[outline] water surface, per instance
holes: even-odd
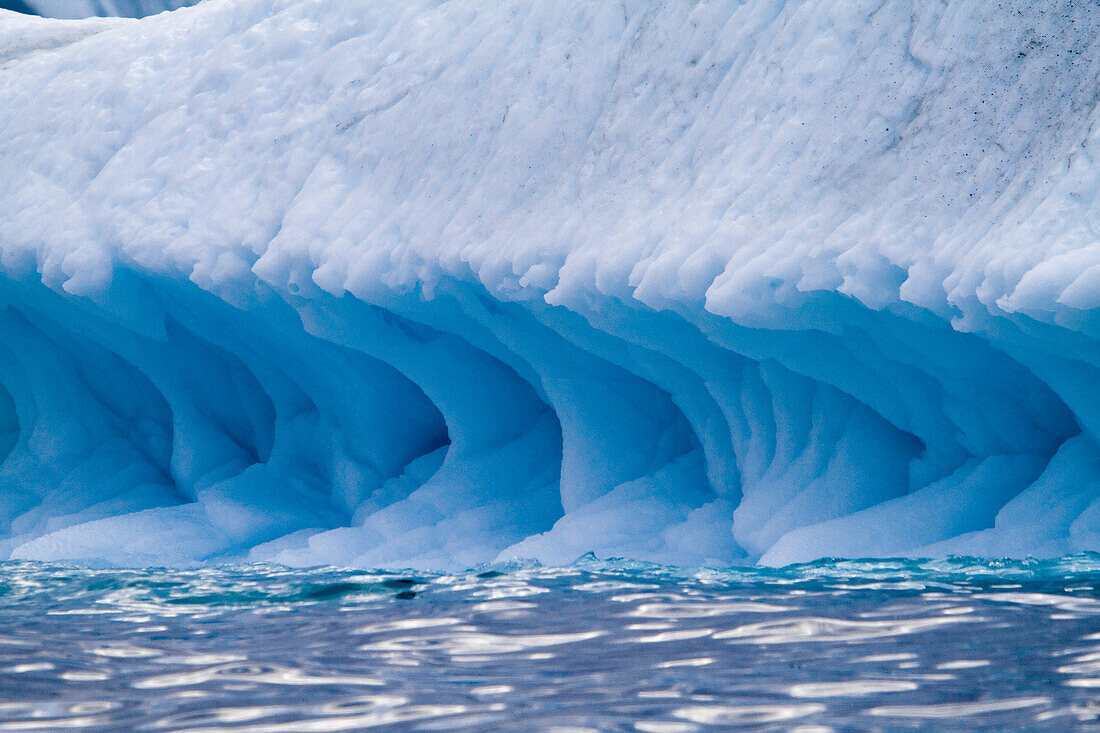
[[[928,729],[1100,730],[1100,554],[1038,562],[872,560],[823,562],[785,568],[681,569],[586,558],[565,568],[507,567],[453,574],[242,566],[187,570],[109,570],[29,563],[0,563],[0,730],[325,731],[382,728],[406,730],[612,730],[674,733],[744,727],[763,730]]]

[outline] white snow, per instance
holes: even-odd
[[[519,556],[564,563],[587,551],[677,563],[791,562],[829,555],[1051,555],[1100,548],[1100,105],[1100,16],[1086,2],[910,5],[890,2],[600,3],[355,0],[213,0],[138,20],[42,20],[0,11],[0,488],[0,556],[141,564],[246,559],[291,563],[451,567]]]

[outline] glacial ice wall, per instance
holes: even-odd
[[[1090,2],[924,3],[891,2],[599,3],[354,0],[213,0],[143,20],[57,21],[0,13],[0,531],[0,556],[144,564],[246,559],[308,564],[456,566],[521,556],[566,563],[585,551],[678,563],[791,562],[829,555],[1053,555],[1100,547],[1100,15]]]
[[[137,18],[155,14],[195,4],[199,0],[0,0],[0,9],[10,10],[47,17],[71,19],[93,17],[126,17]]]

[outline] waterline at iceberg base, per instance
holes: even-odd
[[[519,557],[564,564],[587,552],[684,565],[785,564],[829,556],[1057,556],[1100,548],[1100,109],[1100,13],[1082,3],[920,6],[897,3],[598,4],[272,0],[214,0],[149,18],[57,21],[0,12],[0,557],[22,560],[80,560],[134,566],[258,560],[300,566],[461,568]]]

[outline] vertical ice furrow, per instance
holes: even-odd
[[[1096,440],[1100,440],[1100,389],[1095,388],[1100,382],[1100,342],[1086,334],[1072,332],[1034,320],[1026,316],[1015,315],[1008,318],[992,319],[976,325],[980,333],[1040,379],[1054,394],[1064,408],[1052,411],[1046,401],[1031,406],[1034,411],[1052,422],[1045,428],[1056,435],[1064,429],[1065,409],[1070,411],[1070,420],[1078,424]]]
[[[1006,457],[978,474],[959,470],[926,490],[909,482],[908,467],[920,444],[849,395],[767,360],[759,363],[714,345],[694,358],[659,357],[663,324],[648,310],[602,320],[531,304],[488,302],[454,283],[438,285],[436,298],[403,306],[395,295],[390,313],[351,299],[291,300],[316,335],[337,345],[300,333],[296,313],[266,305],[263,321],[188,287],[154,286],[158,307],[147,309],[165,322],[164,339],[152,338],[96,315],[86,301],[33,288],[22,294],[43,347],[23,351],[27,364],[59,362],[41,355],[55,343],[79,343],[76,332],[94,334],[97,348],[120,355],[149,377],[176,414],[187,401],[240,401],[240,416],[212,421],[240,456],[194,484],[199,502],[177,509],[152,509],[108,521],[96,518],[138,506],[143,477],[119,457],[111,439],[100,440],[70,479],[44,507],[49,537],[22,544],[18,557],[46,557],[66,546],[88,554],[119,552],[103,536],[127,538],[148,522],[177,516],[179,531],[163,529],[177,552],[225,555],[276,540],[258,555],[295,563],[326,561],[369,563],[410,559],[440,565],[457,550],[471,562],[498,554],[530,552],[562,561],[585,541],[606,551],[623,546],[640,557],[691,556],[688,534],[711,538],[693,543],[701,558],[728,559],[739,551],[731,540],[772,563],[809,555],[834,543],[838,517],[887,517],[867,524],[900,521],[897,496],[909,492],[927,531],[907,539],[909,550],[991,524],[998,509],[1027,485],[1045,455]],[[348,390],[325,393],[335,381],[372,401],[370,380],[382,377],[365,353],[423,380],[449,407],[443,414],[466,424],[467,445],[454,444],[435,473],[421,474],[392,504],[380,503],[345,529],[331,529],[387,479],[360,473],[358,493],[333,514],[335,476],[314,459],[331,448],[313,433],[366,436],[384,412],[384,399],[355,418],[341,400]],[[557,504],[562,458],[558,417],[564,415],[584,429],[608,430],[582,413],[554,412],[564,400],[600,401],[586,390],[620,389],[642,378],[651,392],[625,389],[615,415],[641,405],[652,424],[650,465],[565,511]],[[713,405],[763,395],[772,418],[775,453],[760,473],[743,474],[741,506],[722,505],[707,480],[704,454],[692,436],[699,423],[671,406],[701,399],[701,384]],[[59,381],[98,402],[112,394],[103,387],[117,356],[94,356],[70,378],[40,369],[40,390]],[[77,495],[95,472],[127,487],[65,510],[59,499]],[[216,368],[224,390],[204,393],[173,374],[203,364]],[[1087,495],[1077,491],[1059,532],[1087,536]],[[279,420],[280,415],[303,422],[304,433],[276,423],[270,449],[260,449],[256,421]],[[757,379],[721,383],[722,363],[744,365]],[[405,439],[377,448],[379,457],[406,448],[410,458],[435,446],[428,438],[415,451]],[[1015,367],[989,372],[1005,382],[987,385],[994,395],[1022,373]],[[16,317],[7,342],[27,342],[27,316]],[[845,529],[850,551],[877,541],[855,529]],[[111,406],[108,419],[119,425],[135,422],[126,410]],[[398,478],[408,460],[391,456],[390,481]],[[665,406],[653,399],[661,385],[677,392]],[[35,533],[34,512],[19,518],[19,531]],[[932,509],[944,495],[959,503],[950,513]],[[486,414],[499,415],[499,426],[479,435]],[[0,382],[16,385],[25,367],[0,376]],[[314,536],[284,543],[278,537],[303,530]],[[553,383],[563,377],[596,382],[581,387]],[[538,378],[539,390],[501,359]],[[243,407],[262,395],[273,408]],[[600,459],[612,464],[624,456],[607,450]],[[1046,414],[1044,392],[1032,407]],[[690,438],[687,452],[677,446],[685,432]],[[726,546],[712,533],[725,526]],[[196,447],[177,440],[178,451]],[[198,418],[209,410],[191,406]]]
[[[1070,414],[1050,387],[1023,367],[1020,362],[979,335],[955,332],[946,324],[933,324],[925,314],[912,314],[912,319],[867,309],[852,302],[837,302],[830,309],[831,333],[821,331],[802,333],[747,331],[720,320],[708,325],[717,338],[732,348],[763,358],[773,357],[792,370],[833,385],[871,407],[892,424],[918,437],[930,453],[945,456],[940,472],[953,470],[968,455],[1037,451],[1049,455],[1076,429]],[[943,402],[929,410],[929,398]]]
[[[494,303],[491,309],[483,306],[485,299],[467,285],[447,282],[436,289],[454,294],[467,313],[498,336],[500,342],[523,357],[538,373],[549,402],[561,421],[563,434],[562,501],[565,514],[550,531],[517,544],[500,555],[531,554],[555,561],[567,561],[587,551],[619,547],[637,557],[656,558],[671,552],[695,561],[726,562],[743,555],[729,532],[732,504],[739,494],[735,461],[726,421],[698,376],[656,352],[594,326],[565,309],[537,307],[534,303]]]
[[[560,491],[566,513],[600,497],[615,486],[656,472],[660,467],[698,447],[697,437],[668,394],[649,380],[595,354],[545,326],[516,304],[497,303],[491,312],[465,288],[455,283],[439,287],[453,297],[462,319],[487,329],[503,348],[523,360],[536,375],[547,402],[562,423],[563,449]],[[466,331],[459,322],[451,323],[458,332]],[[438,296],[431,305],[443,306]]]
[[[363,518],[357,526],[313,536],[304,547],[288,548],[275,556],[290,563],[329,562],[389,563],[416,560],[426,565],[449,566],[455,562],[480,562],[521,538],[549,527],[562,514],[558,488],[561,457],[561,430],[556,417],[527,382],[505,364],[453,334],[439,331],[406,318],[392,302],[392,312],[353,298],[305,300],[288,296],[288,301],[299,311],[307,333],[384,361],[415,383],[442,414],[451,442],[441,466],[424,483],[398,501]]]
[[[663,353],[706,385],[710,403],[722,406],[726,425],[745,426],[739,431],[727,433],[731,450],[737,457],[740,501],[732,515],[733,534],[741,546],[758,555],[787,530],[829,516],[838,516],[909,491],[909,465],[922,447],[919,440],[886,424],[876,413],[833,386],[790,371],[769,357],[759,362],[711,340],[687,321],[643,308],[619,306],[613,299],[596,308],[581,311],[597,335],[587,339],[595,343],[610,341],[609,336],[645,348],[634,353],[638,370],[656,383],[663,383],[657,355]],[[676,401],[688,397],[674,388],[690,386],[690,382],[667,382]],[[731,379],[731,367],[742,363],[740,378]],[[691,343],[690,348],[676,348],[675,343]],[[864,460],[861,455],[869,450],[874,459]],[[557,317],[559,324],[570,320]]]
[[[757,553],[765,551],[778,537],[794,527],[820,520],[822,516],[838,516],[907,492],[909,463],[920,446],[918,441],[896,430],[889,430],[876,414],[833,388],[796,375],[775,364],[755,367],[770,377],[754,392],[772,395],[771,420],[783,434],[772,433],[763,437],[790,447],[759,476],[743,475],[746,496],[733,516],[736,538]],[[640,340],[639,335],[652,326],[645,321],[653,313],[642,313],[628,328],[609,326],[605,313],[587,313],[588,322],[576,322],[559,315],[560,309],[536,309],[541,319],[586,348],[600,353],[658,384],[683,386],[688,383],[668,382],[669,368],[661,369],[657,354],[661,349],[631,351],[627,345]],[[557,527],[544,538],[523,543],[516,549],[548,551],[552,540],[569,545]],[[881,458],[868,461],[858,457],[872,443]],[[561,527],[577,523],[582,511],[571,517],[569,505]],[[489,320],[508,308],[507,304],[496,304]],[[821,392],[832,401],[810,407]],[[599,533],[591,527],[588,532],[595,542]],[[853,426],[849,424],[853,410],[859,413]],[[686,396],[682,391],[673,397],[682,401]],[[516,336],[501,338],[512,344]],[[754,420],[757,429],[766,421]],[[753,501],[759,506],[755,513],[751,508]],[[725,351],[726,359],[737,358]],[[567,435],[568,420],[562,422]]]
[[[247,312],[225,307],[222,302],[194,289],[162,286],[161,296],[175,316],[203,340],[235,355],[262,387],[261,394],[274,403],[274,414],[267,418],[273,431],[271,448],[263,461],[278,471],[315,483],[347,516],[354,512],[358,503],[383,482],[400,474],[409,462],[446,444],[448,435],[437,410],[412,383],[389,366],[366,355],[312,338],[302,331],[296,312],[284,305],[275,316],[280,301],[273,296],[268,321],[260,322]]]
[[[10,304],[0,316],[0,340],[8,357],[0,369],[0,380],[9,387],[20,424],[18,441],[0,468],[0,486],[4,487],[1,520],[8,525],[9,548],[24,538],[71,523],[78,523],[81,512],[102,516],[127,504],[135,509],[175,503],[180,500],[169,474],[171,423],[167,405],[139,370],[88,338],[66,330],[33,309],[18,310]]]
[[[1090,516],[1090,506],[1100,498],[1100,447],[1090,435],[1082,433],[1067,440],[1031,484],[1008,501],[997,514],[992,526],[946,539],[917,549],[913,553],[933,556],[957,554],[998,557],[1049,557],[1083,551],[1095,546],[1100,534],[1100,516]]]
[[[0,380],[0,466],[18,443],[20,434],[20,426],[18,410],[10,392]]]
[[[555,468],[566,525],[589,513],[588,507],[628,484],[648,485],[671,508],[666,523],[683,522],[688,513],[715,499],[699,458],[682,461],[678,458],[700,448],[688,422],[665,393],[647,379],[632,375],[584,348],[589,344],[573,345],[577,334],[556,335],[518,304],[492,302],[488,308],[478,289],[455,282],[438,283],[430,301],[396,296],[385,302],[386,308],[431,326],[439,335],[433,342],[456,335],[532,382],[534,390],[552,409],[561,426],[562,444]],[[602,528],[589,527],[588,540],[601,546],[614,546],[608,540],[622,530],[612,521]],[[632,534],[648,535],[659,546],[659,534],[666,521],[653,526],[636,526]],[[713,557],[731,556],[728,512],[724,522],[725,539]],[[678,463],[670,484],[661,485],[662,466]],[[579,554],[592,548],[560,543],[559,552]],[[638,505],[620,512],[620,518],[639,517]],[[561,542],[562,532],[555,526],[546,543]],[[405,504],[410,505],[431,486],[411,494]],[[491,491],[498,496],[507,494],[507,487],[498,485]],[[485,492],[479,485],[466,489],[476,496]],[[531,546],[522,543],[513,551],[529,551]],[[373,338],[370,346],[378,353],[379,338]],[[316,537],[311,544],[327,541]],[[459,451],[457,440],[451,450]]]
[[[811,320],[800,330],[747,329],[728,320],[702,314],[695,318],[696,323],[717,345],[757,361],[772,360],[793,373],[829,386],[866,405],[884,419],[884,430],[901,431],[915,436],[923,445],[927,455],[939,457],[945,464],[939,471],[952,470],[966,458],[968,452],[958,444],[958,427],[947,418],[941,409],[929,409],[928,403],[942,390],[942,383],[915,366],[900,368],[897,362],[883,355],[857,329],[845,330],[843,315],[849,306],[838,302],[839,313],[826,330],[813,328],[815,321]]]
[[[992,456],[973,459],[951,475],[909,494],[825,522],[810,524],[789,532],[772,545],[761,558],[763,564],[781,565],[813,559],[834,552],[845,557],[863,557],[873,555],[899,556],[911,553],[921,556],[923,546],[993,525],[998,509],[1032,482],[1042,470],[1043,461],[1035,456]]]
[[[120,367],[111,368],[114,350],[138,366],[162,397],[167,425],[160,478],[169,488],[167,495],[149,489],[108,511],[126,516],[146,505],[181,502],[169,475],[168,456],[191,501],[178,533],[167,529],[163,540],[182,558],[200,559],[207,553],[228,554],[301,528],[337,525],[341,508],[348,518],[363,496],[418,455],[435,450],[447,435],[431,403],[401,376],[362,355],[308,342],[291,310],[292,329],[281,336],[277,317],[261,326],[213,297],[180,286],[155,296],[157,304],[145,310],[164,319],[162,338],[149,338],[93,315],[87,301],[50,293],[34,285],[22,295],[52,316],[36,315],[36,322],[56,339],[72,329],[98,337],[105,355],[78,357],[79,369],[98,369],[100,380],[117,380],[113,385],[88,383],[88,374],[71,378],[40,368],[50,362],[38,358],[39,393],[68,396],[69,404],[95,405],[113,390],[121,395],[138,387]],[[110,532],[102,530],[93,482],[137,490],[154,480],[133,472],[107,428],[92,426],[90,458],[73,465],[53,493],[32,500],[19,526],[25,540],[44,530],[63,529],[54,521],[68,515],[73,528],[16,549],[22,557],[53,557],[65,547],[92,556],[137,559],[127,544],[150,518],[147,512],[112,519]],[[282,367],[300,366],[307,352],[315,373],[303,382],[305,388],[328,390],[323,418],[302,426],[303,391],[288,376],[255,354],[278,355],[281,337],[289,351]],[[143,425],[138,414],[125,414],[115,420],[131,433]],[[332,389],[354,387],[358,379],[360,401],[347,401],[347,393],[333,394]],[[31,358],[29,339],[9,335],[8,341],[27,342],[21,352]],[[349,370],[341,382],[323,367]],[[34,524],[30,516],[48,515],[53,525]],[[179,466],[197,465],[197,472],[179,472]],[[190,332],[184,322],[204,324]],[[56,503],[68,495],[68,510]],[[207,536],[194,535],[204,525]],[[301,368],[293,377],[308,377]],[[257,438],[266,433],[266,445]]]
[[[912,440],[883,424],[863,434],[867,444],[834,443],[842,433],[820,435],[812,441],[819,447],[796,462],[773,460],[766,471],[741,470],[745,497],[735,513],[736,539],[751,551],[763,552],[786,531],[912,491],[955,470],[966,457],[1014,450],[1044,459],[1076,428],[1049,389],[1014,362],[979,339],[883,314],[861,316],[857,311],[847,332],[841,321],[828,324],[837,335],[818,334],[818,348],[809,351],[782,334],[752,335],[745,346],[735,340],[718,343],[764,361],[771,358],[868,400],[893,423],[916,431],[921,440]],[[862,472],[864,489],[853,486],[852,473],[842,479],[826,470],[824,461],[835,462],[840,454],[858,462],[869,452],[895,456],[875,470]],[[758,386],[753,395],[773,394],[776,438],[792,440],[798,433],[782,426],[793,417],[816,412],[784,401],[783,388],[772,385],[768,391]],[[823,409],[814,422],[818,430],[843,414],[843,394],[835,392],[841,403]],[[853,359],[857,354],[863,370],[847,373],[829,364],[830,359]],[[852,497],[862,494],[862,500],[834,502],[831,510],[828,498],[840,487]],[[938,428],[934,410],[928,410],[928,398],[940,393],[942,402]],[[769,434],[769,420],[758,415],[752,420],[759,433]],[[903,397],[891,410],[881,396],[886,390]],[[860,421],[879,419],[869,410]],[[912,415],[922,416],[923,424],[912,422]],[[818,457],[807,464],[803,462],[815,453]],[[1051,418],[1063,411],[1061,420]],[[789,375],[787,385],[796,384]]]
[[[705,457],[707,479],[714,494],[735,502],[740,494],[739,441],[734,439],[727,417],[712,391],[711,382],[735,379],[736,365],[729,360],[713,354],[699,353],[700,343],[692,338],[692,333],[661,321],[656,313],[652,319],[634,318],[631,311],[614,300],[603,303],[599,312],[577,313],[562,307],[548,306],[535,301],[525,301],[522,305],[537,321],[580,348],[645,380],[667,394],[689,425]],[[684,357],[693,353],[711,369],[709,373]]]

